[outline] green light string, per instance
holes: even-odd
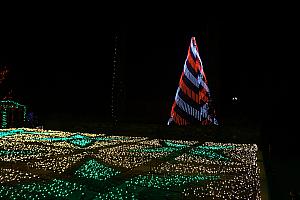
[[[20,129],[14,129],[16,130],[12,130],[2,131],[0,133],[0,137],[10,136],[13,135],[17,134],[24,133],[24,130]]]
[[[16,105],[16,108],[22,107],[26,107],[25,106],[14,101],[10,100],[2,100],[1,102],[0,100],[0,105],[7,103],[11,103]]]
[[[59,142],[61,142],[65,141],[77,146],[81,147],[85,147],[95,141],[92,138],[78,134],[76,134],[69,137],[53,137],[41,138],[37,138],[34,140],[41,141]]]
[[[136,187],[130,188],[131,187],[124,188],[114,187],[109,190],[109,192],[105,193],[100,193],[92,200],[97,200],[118,199],[125,199],[138,200],[137,196],[134,194],[138,191],[135,190],[137,189]]]
[[[182,144],[178,143],[171,142],[170,140],[165,140],[164,142],[167,146],[172,147],[180,148],[183,147],[188,147],[189,145]]]
[[[190,154],[194,155],[198,155],[204,157],[206,157],[211,159],[222,160],[231,160],[228,158],[223,156],[219,153],[209,149],[203,149],[199,148],[201,149],[195,148],[197,149],[192,149],[190,152]]]
[[[44,138],[38,138],[35,140],[48,141],[59,142],[66,141],[74,145],[81,147],[85,147],[96,141],[110,141],[127,140],[130,138],[124,137],[90,137],[84,136],[80,134],[76,134],[69,137],[65,137],[49,138],[50,137]]]
[[[6,128],[7,124],[7,114],[6,109],[5,109],[1,111],[2,117],[2,125],[1,123],[2,128]]]
[[[79,177],[93,179],[101,181],[103,181],[111,177],[121,173],[121,172],[106,166],[99,163],[95,160],[90,160],[87,162],[78,169],[75,173],[75,175]]]

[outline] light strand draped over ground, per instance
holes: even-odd
[[[258,159],[258,148],[256,144],[217,143],[211,142],[201,143],[197,141],[169,140],[152,139],[145,137],[113,136],[97,133],[77,133],[39,129],[21,128],[17,129],[0,129],[0,199],[7,199],[70,199],[115,199],[119,198],[142,199],[148,198],[155,199],[165,199],[169,197],[176,199],[193,199],[197,198],[216,199],[261,199],[261,163]]]

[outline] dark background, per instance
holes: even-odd
[[[293,85],[294,51],[296,33],[292,15],[283,17],[276,10],[252,5],[234,9],[229,6],[223,8],[196,12],[195,10],[174,13],[142,10],[130,9],[120,12],[112,7],[107,10],[108,15],[99,10],[60,8],[52,10],[46,7],[35,12],[14,9],[1,18],[0,57],[0,64],[9,66],[11,70],[10,84],[16,99],[25,104],[42,120],[54,115],[60,121],[59,115],[71,115],[73,120],[87,118],[96,121],[111,122],[111,95],[113,63],[114,37],[117,33],[119,37],[118,47],[119,53],[118,81],[121,87],[119,120],[131,123],[154,123],[163,124],[167,122],[186,56],[190,38],[195,35],[204,68],[220,122],[225,124],[227,119],[261,122],[269,130],[273,124],[287,128],[286,124],[292,124],[294,109]],[[239,97],[237,103],[230,100],[235,96]]]
[[[74,3],[65,6],[33,5],[32,9],[11,7],[0,7],[1,14],[0,25],[0,67],[5,65],[10,67],[11,71],[8,81],[1,86],[1,98],[5,95],[9,88],[12,88],[15,99],[28,106],[29,110],[35,113],[42,123],[53,121],[64,123],[70,121],[79,124],[84,120],[96,123],[111,123],[111,95],[113,64],[114,36],[119,35],[118,48],[119,52],[118,83],[123,92],[120,91],[118,119],[129,124],[150,123],[165,125],[167,122],[187,53],[190,37],[195,36],[217,113],[221,125],[259,127],[270,189],[273,197],[286,198],[293,186],[297,191],[298,181],[295,175],[299,174],[298,105],[298,82],[299,52],[297,11],[290,6],[269,4],[251,4],[215,5],[209,8],[205,5],[196,5],[186,2],[187,6],[175,10],[168,5],[167,7],[144,5],[100,7],[87,8],[81,4],[74,8]],[[231,101],[234,96],[239,97],[237,102]]]

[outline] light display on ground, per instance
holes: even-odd
[[[79,168],[75,173],[78,177],[90,178],[98,180],[105,180],[111,177],[112,176],[119,174],[120,172],[104,165],[103,164],[99,164],[96,160],[90,160]]]
[[[84,186],[80,185],[81,184],[71,183],[66,181],[54,179],[54,180],[45,183],[43,182],[34,183],[26,184],[19,184],[13,187],[11,186],[0,186],[0,198],[3,199],[7,198],[12,199],[59,199],[66,198],[70,196],[75,193],[79,194],[80,196],[83,194]]]
[[[0,199],[118,199],[122,198],[135,199],[169,199],[261,199],[260,170],[257,159],[258,147],[254,144],[215,143],[211,142],[201,143],[197,141],[167,140],[152,139],[141,137],[108,136],[101,134],[77,133],[36,129],[19,128],[21,129],[0,129]]]

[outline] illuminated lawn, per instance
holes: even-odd
[[[107,136],[103,134],[77,133],[36,129],[0,129],[0,199],[125,199],[261,199],[261,186],[260,170],[257,159],[258,148],[256,144],[229,144],[208,142],[203,144],[196,141],[164,140],[152,139],[142,137]]]

